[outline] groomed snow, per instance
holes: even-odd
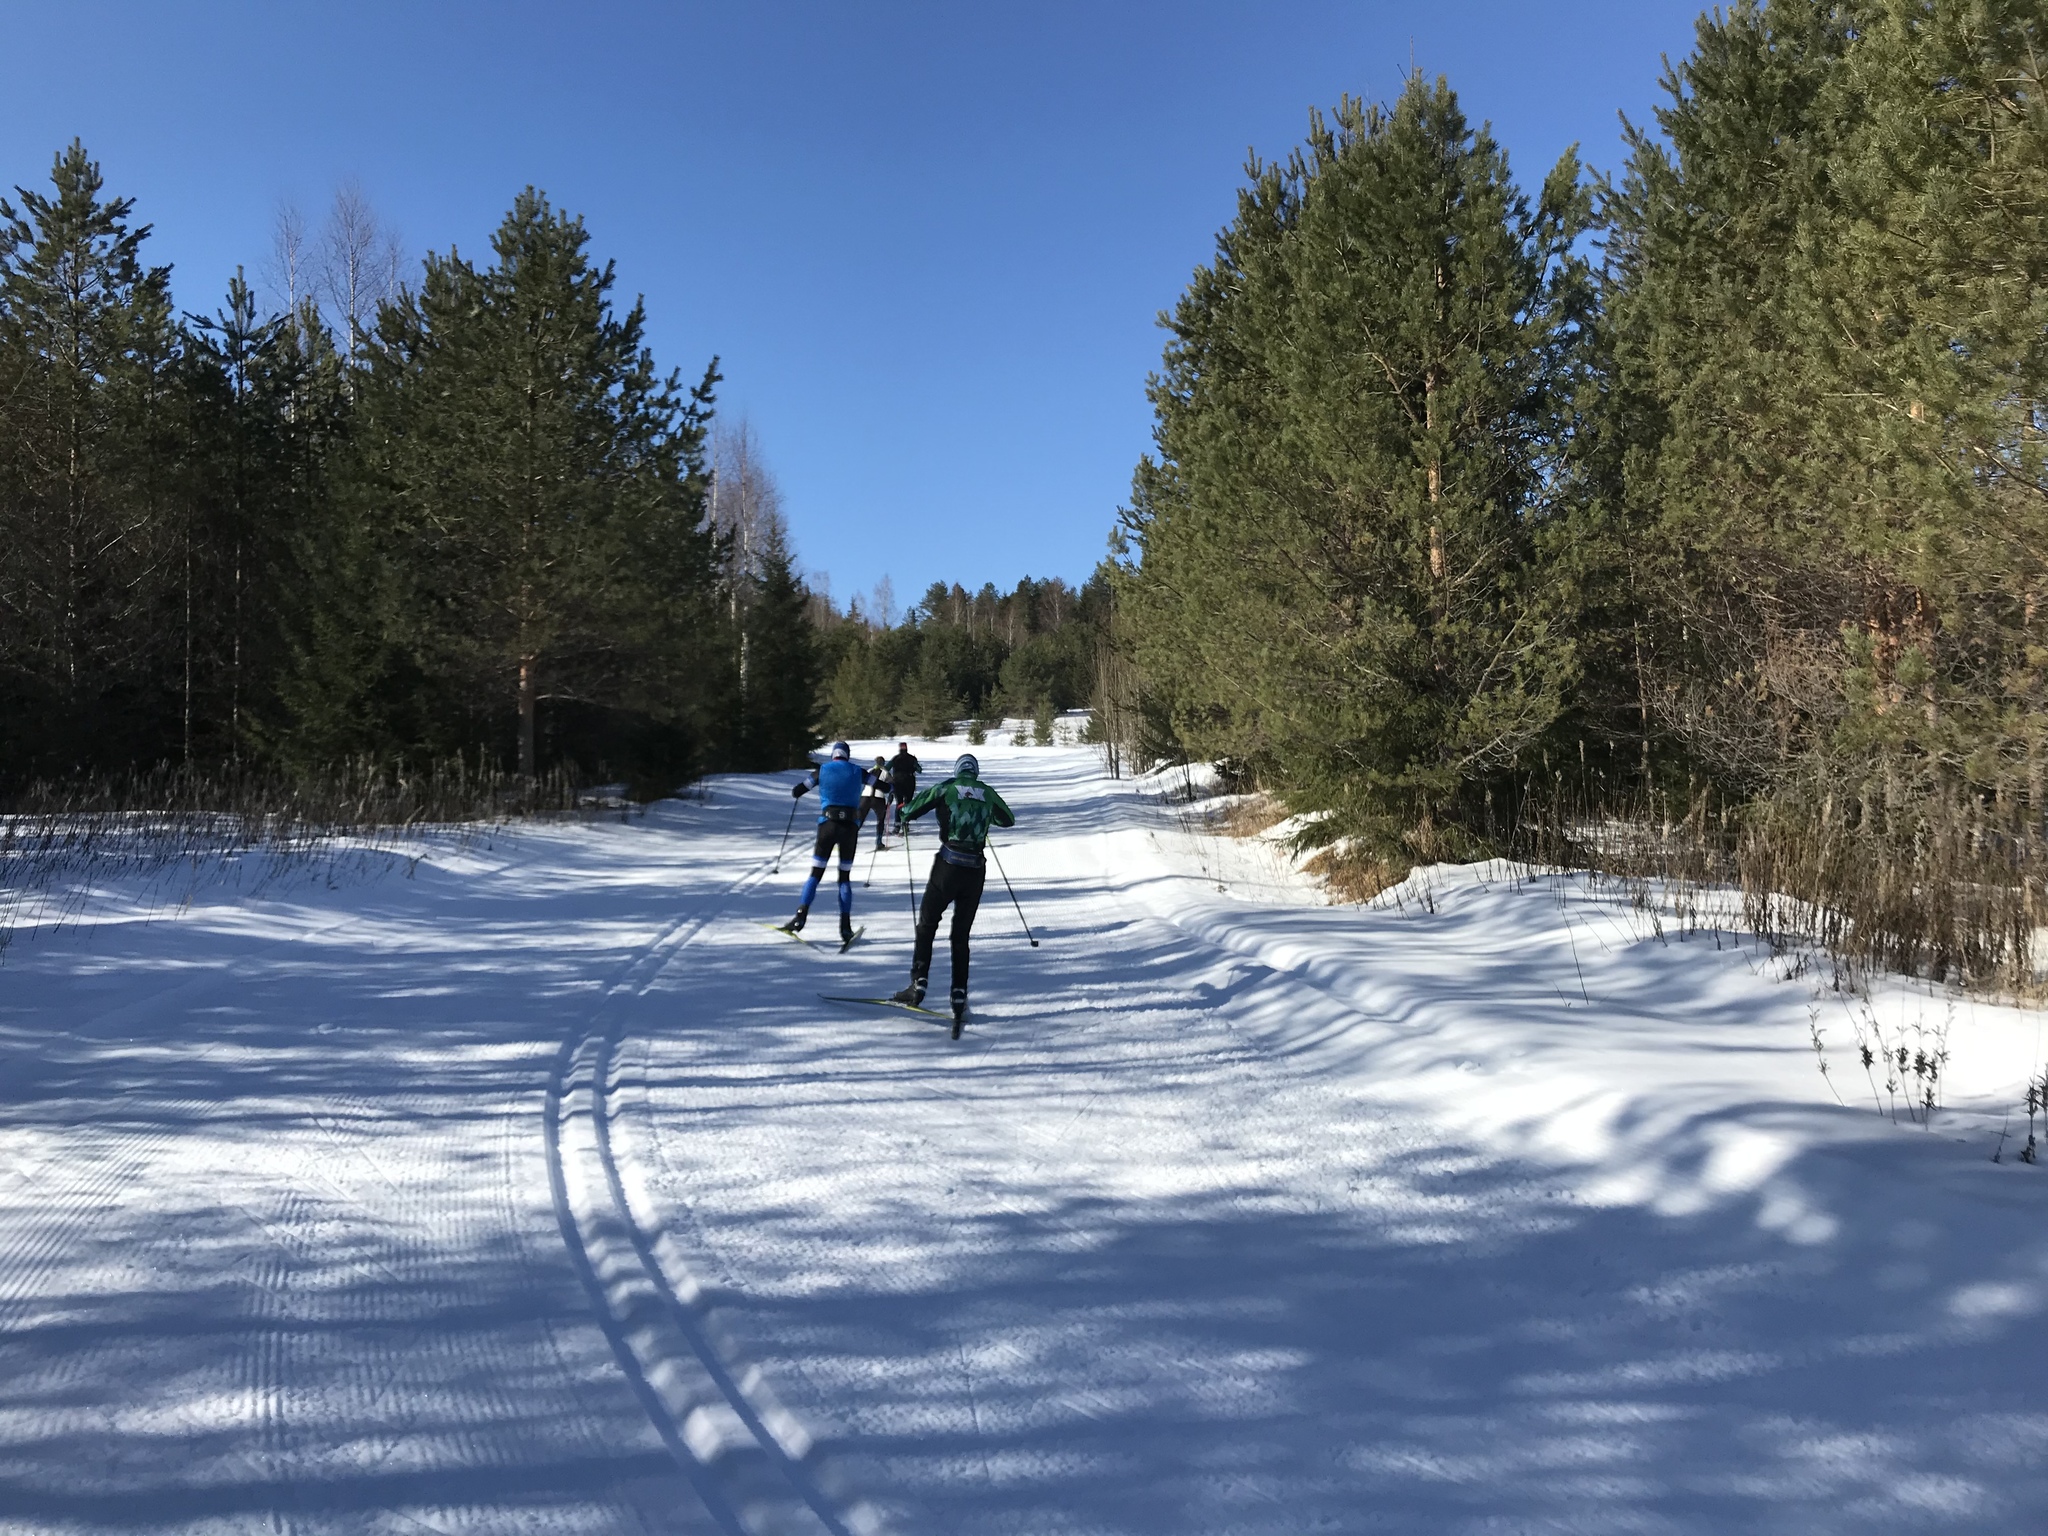
[[[1188,780],[1108,781],[1091,750],[1014,745],[975,748],[1021,819],[999,850],[1042,946],[1028,948],[1001,880],[992,878],[976,930],[973,1021],[961,1042],[916,1015],[819,1001],[900,986],[930,832],[858,866],[866,942],[846,957],[778,937],[808,858],[770,872],[794,775],[717,780],[707,802],[350,863],[345,878],[211,879],[170,919],[159,887],[105,897],[62,931],[15,939],[0,972],[0,1531],[355,1532],[1309,1533],[2024,1531],[2048,1496],[2048,1396],[2039,1341],[2048,1299],[2048,1170],[2019,1165],[2021,1084],[2042,1062],[2041,1018],[1895,983],[1862,1000],[1728,932],[1693,931],[1579,880],[1497,866],[1426,870],[1370,908],[1332,906],[1273,841],[1218,839],[1170,795]],[[1948,1047],[1947,1107],[1922,1127],[1864,1074],[1856,1039]],[[912,744],[935,767],[961,745]]]

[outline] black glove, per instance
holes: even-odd
[[[810,785],[805,781],[799,781],[793,788],[792,792],[793,798],[800,799],[807,791]]]

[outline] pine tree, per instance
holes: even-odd
[[[1125,572],[1124,615],[1140,661],[1190,750],[1257,761],[1302,805],[1344,809],[1350,829],[1428,827],[1473,811],[1489,779],[1508,773],[1558,717],[1574,673],[1573,649],[1543,559],[1546,484],[1564,450],[1572,365],[1590,302],[1587,272],[1570,250],[1591,214],[1572,157],[1560,162],[1532,210],[1487,132],[1469,127],[1449,87],[1413,79],[1391,111],[1346,101],[1332,122],[1313,116],[1308,144],[1283,165],[1252,165],[1236,218],[1174,312],[1164,371],[1152,385],[1159,456],[1140,465],[1125,533],[1138,558]]]
[[[284,317],[257,380],[273,432],[277,493],[291,510],[283,516],[285,547],[263,574],[277,652],[243,729],[257,748],[297,771],[324,766],[354,756],[389,757],[421,739],[417,724],[401,718],[414,693],[393,680],[407,668],[390,615],[389,570],[368,528],[361,501],[338,493],[350,463],[351,392],[341,354],[313,299],[305,298]]]
[[[802,763],[819,738],[814,723],[820,677],[817,642],[807,615],[810,595],[794,572],[792,555],[780,524],[771,522],[765,530],[763,546],[755,555],[759,575],[750,579],[753,589],[743,610],[752,685],[745,699],[739,743],[743,767],[753,771],[779,769]]]
[[[1809,299],[1805,340],[1815,373],[1830,380],[1811,417],[1819,451],[1804,456],[1796,492],[1828,513],[1859,576],[1859,610],[1831,615],[1844,642],[1846,715],[1833,743],[1835,756],[1912,775],[1928,787],[1966,782],[1974,795],[2024,791],[2037,819],[2043,803],[2048,689],[2048,461],[2039,413],[2048,382],[2048,107],[2043,95],[2048,23],[2037,4],[1947,0],[1924,8],[1888,7],[1867,19],[1830,84],[1829,105],[1843,129],[1831,172],[1842,207],[1826,238],[1803,241],[1792,266]]]
[[[714,548],[704,524],[704,438],[715,368],[694,393],[658,375],[643,342],[643,307],[616,314],[609,299],[614,269],[590,264],[584,228],[529,188],[493,237],[496,265],[478,269],[456,254],[429,256],[420,290],[384,307],[360,392],[362,459],[353,491],[394,575],[390,617],[417,667],[486,720],[497,697],[512,705],[518,770],[537,771],[537,708],[544,695],[688,713],[693,639],[712,598]]]
[[[174,733],[160,701],[172,697],[165,633],[179,633],[170,611],[179,535],[175,494],[181,438],[176,373],[181,340],[170,309],[167,268],[145,268],[140,252],[150,228],[131,224],[132,199],[104,199],[101,170],[76,141],[55,158],[50,195],[18,187],[19,209],[0,199],[0,475],[0,541],[8,550],[0,574],[0,659],[10,700],[6,761],[63,767],[151,758]]]
[[[897,685],[880,643],[862,634],[845,646],[838,662],[828,676],[818,704],[828,734],[850,738],[882,736],[898,724]]]
[[[193,329],[187,351],[191,444],[183,576],[182,732],[184,756],[209,759],[239,757],[255,713],[268,706],[282,656],[281,613],[291,600],[288,579],[296,513],[289,460],[289,389],[280,387],[279,348],[290,322],[284,315],[259,317],[254,292],[238,268],[223,307],[212,316],[188,316]]]
[[[2043,456],[2036,404],[2045,389],[2048,233],[2041,220],[2048,154],[2040,75],[2044,24],[2035,6],[1955,0],[1914,8],[1776,0],[1701,20],[1696,52],[1670,76],[1660,120],[1669,148],[1639,134],[1616,212],[1612,305],[1618,429],[1629,441],[1625,476],[1633,578],[1644,599],[1646,697],[1695,762],[1737,794],[1774,793],[1795,778],[1852,787],[1875,774],[1887,799],[1961,773],[1988,787],[2041,760],[2036,721],[2041,684],[2028,656],[2045,586]]]
[[[1813,409],[1829,390],[1802,340],[1813,328],[1792,264],[1801,243],[1825,236],[1837,218],[1828,167],[1841,131],[1826,88],[1848,45],[1849,28],[1841,7],[1806,0],[1746,5],[1700,20],[1695,53],[1668,74],[1658,121],[1666,143],[1634,130],[1629,170],[1611,210],[1609,301],[1616,378],[1609,427],[1623,444],[1631,581],[1645,601],[1640,648],[1644,698],[1662,727],[1677,734],[1691,758],[1736,793],[1762,785],[1792,736],[1833,710],[1831,614],[1849,601],[1840,584],[1853,579],[1833,521],[1818,502],[1790,490],[1821,438],[1809,430]]]
[[[933,738],[949,735],[965,711],[963,700],[952,684],[945,665],[929,643],[922,650],[916,667],[902,690],[900,714],[918,734]]]

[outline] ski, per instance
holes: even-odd
[[[820,950],[830,941],[789,932],[780,924],[761,924],[771,934],[782,934],[782,938],[794,938],[808,950]],[[841,955],[860,942],[860,936],[867,932],[865,923],[854,931],[854,937],[837,940]]]
[[[758,925],[779,934],[815,951],[821,948],[820,944],[804,934],[792,931],[780,924],[763,922]]]
[[[863,997],[820,994],[821,1000],[866,1005],[892,1007],[935,1019],[948,1020],[950,1015],[898,1001],[890,997]]]

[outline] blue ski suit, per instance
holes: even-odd
[[[808,778],[797,783],[792,794],[799,799],[814,786],[819,790],[821,802],[813,853],[812,870],[803,888],[799,906],[807,910],[814,899],[835,845],[838,853],[838,904],[843,926],[850,922],[852,907],[851,874],[857,847],[864,774],[851,760],[831,759],[813,768]]]

